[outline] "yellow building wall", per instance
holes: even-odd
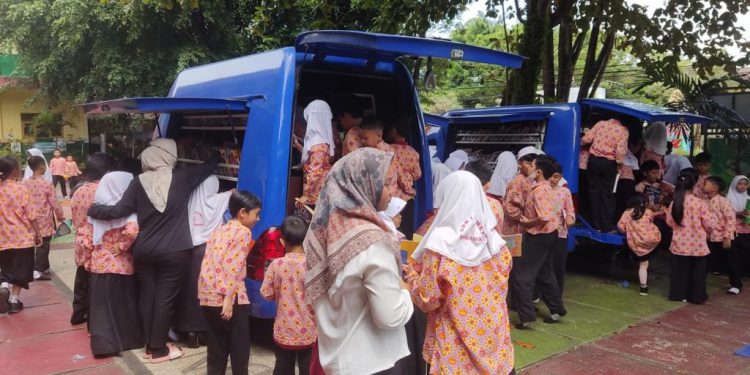
[[[0,91],[0,141],[28,141],[32,142],[36,139],[24,139],[21,114],[38,114],[47,111],[47,104],[41,100],[31,103],[29,99],[35,94],[34,90],[19,88],[2,88]],[[88,126],[86,118],[80,107],[68,104],[69,105],[61,105],[53,110],[63,113],[63,119],[74,126],[65,126],[63,129],[63,137],[71,141],[84,141],[88,142]]]

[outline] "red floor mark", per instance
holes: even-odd
[[[4,315],[0,316],[0,343],[8,341],[11,343],[22,340],[29,337],[57,333],[65,331],[80,329],[84,329],[85,325],[71,326],[69,322],[71,311],[70,307],[60,304],[50,305],[24,309],[21,313],[12,315]]]
[[[113,363],[101,366],[97,366],[75,371],[68,374],[81,375],[121,375],[126,374],[120,367]]]
[[[690,372],[700,374],[733,374],[750,367],[750,361],[732,354],[741,346],[737,341],[719,338],[690,330],[686,327],[675,326],[653,322],[648,322],[598,342],[598,346],[618,351],[664,364],[674,370]],[[699,309],[704,306],[687,306],[682,309]],[[669,313],[660,319],[663,323],[669,321]]]
[[[642,361],[637,360],[593,346],[584,346],[562,355],[542,362],[520,372],[525,375],[546,375],[550,374],[561,375],[584,375],[593,374],[604,375],[633,374],[666,375],[673,374],[673,371]]]
[[[708,302],[708,305],[717,306],[724,308],[733,309],[741,311],[748,311],[748,306],[750,306],[750,289],[746,289],[744,292],[736,296],[728,295],[724,293],[719,293],[712,296],[711,297]]]
[[[717,339],[733,341],[739,344],[750,343],[750,311],[742,311],[723,307],[715,305],[704,305],[702,306],[694,306],[677,310],[666,315],[661,319],[656,320],[668,323],[670,326],[684,328],[696,332],[711,336]]]
[[[0,344],[0,367],[5,374],[24,375],[51,374],[88,368],[95,365],[112,363],[113,359],[94,359],[91,353],[87,334],[83,329],[56,334],[35,336],[18,341],[8,342]]]

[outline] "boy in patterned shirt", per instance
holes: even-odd
[[[709,204],[709,208],[717,220],[716,225],[709,234],[709,240],[708,244],[710,252],[709,259],[709,270],[715,273],[726,272],[729,261],[729,252],[732,248],[732,243],[736,236],[736,223],[735,219],[736,215],[732,204],[719,192],[724,191],[726,186],[724,182],[721,178],[714,176],[709,176],[703,185],[702,190]],[[734,287],[738,287],[735,279],[730,277],[730,283]]]
[[[251,230],[259,220],[261,202],[255,195],[244,191],[234,191],[231,196],[228,206],[232,219],[213,233],[208,241],[198,281],[198,297],[206,318],[207,328],[207,373],[212,374],[222,374],[226,372],[228,358],[231,356],[232,373],[236,375],[247,375],[250,351],[248,312],[249,301],[244,282],[246,275],[246,260],[250,250],[252,238]]]
[[[29,166],[33,172],[33,176],[29,179],[23,181],[22,185],[29,191],[30,197],[30,204],[35,211],[42,239],[42,245],[35,248],[34,273],[34,280],[51,280],[49,274],[50,270],[49,255],[51,238],[56,233],[56,222],[62,222],[64,218],[63,212],[61,207],[57,200],[53,185],[43,177],[46,170],[46,164],[44,158],[37,156],[32,156],[28,161]]]
[[[693,195],[699,198],[704,199],[709,199],[709,198],[705,191],[704,187],[706,183],[708,178],[711,177],[710,170],[711,166],[711,162],[712,156],[707,152],[702,152],[695,156],[694,165],[698,173],[698,179],[694,188],[693,189]]]
[[[532,300],[535,286],[538,288],[551,313],[551,317],[543,319],[545,323],[557,323],[566,313],[552,266],[552,257],[554,248],[559,239],[558,233],[559,207],[555,207],[556,195],[550,183],[558,164],[552,157],[541,155],[534,159],[534,173],[531,175],[536,177],[535,184],[525,203],[524,212],[520,219],[520,223],[524,227],[522,256],[515,258],[511,276],[512,296],[521,321],[516,327],[520,329],[528,329],[531,322],[536,321],[536,315]]]
[[[312,307],[305,302],[304,287],[306,268],[306,259],[302,245],[308,228],[306,223],[297,216],[289,216],[284,221],[281,228],[283,245],[286,253],[284,257],[272,261],[267,270],[260,292],[265,299],[276,301],[278,306],[277,317],[274,323],[274,340],[276,344],[274,374],[294,374],[294,367],[297,362],[299,374],[307,374],[310,366],[312,346],[317,339],[316,319]]]

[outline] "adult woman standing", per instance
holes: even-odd
[[[334,165],[325,184],[303,246],[307,257],[306,298],[315,308],[319,336],[318,347],[320,364],[327,375],[346,374],[371,374],[391,370],[400,359],[409,355],[405,326],[414,311],[411,298],[401,279],[398,256],[398,248],[387,231],[387,226],[378,218],[378,211],[386,209],[391,197],[387,183],[396,178],[396,173],[390,167],[393,155],[369,148],[361,148],[345,156]]]
[[[136,212],[140,229],[133,248],[133,253],[140,295],[138,300],[146,347],[146,358],[157,363],[181,357],[183,353],[177,348],[166,343],[175,303],[186,273],[189,268],[190,251],[193,247],[188,218],[188,202],[193,191],[215,170],[217,162],[215,158],[203,165],[187,169],[173,170],[177,161],[177,147],[173,139],[159,138],[152,141],[149,146],[141,155],[141,163],[145,172],[131,182],[120,201],[114,206],[93,205],[89,210],[89,216],[102,220],[119,219]]]

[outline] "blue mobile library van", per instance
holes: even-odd
[[[579,192],[579,154],[582,129],[591,128],[597,121],[628,116],[640,119],[641,127],[630,129],[630,136],[640,138],[645,127],[654,122],[693,124],[707,125],[711,119],[694,114],[672,111],[666,108],[618,99],[586,99],[576,103],[569,103],[511,106],[476,109],[451,110],[441,115],[424,114],[425,124],[437,127],[439,131],[432,132],[427,138],[428,143],[437,147],[436,157],[444,161],[452,151],[462,149],[472,157],[485,159],[490,165],[495,165],[498,155],[504,151],[516,152],[524,147],[536,146],[555,158],[561,165],[570,190],[576,196]],[[577,240],[584,239],[611,245],[624,245],[624,237],[618,233],[605,233],[595,230],[579,214],[579,224],[569,229],[568,250],[573,252]]]
[[[524,60],[522,56],[448,41],[351,31],[314,31],[298,35],[293,46],[191,68],[179,73],[166,98],[128,98],[87,104],[83,107],[87,114],[100,114],[130,112],[159,114],[158,136],[177,140],[180,163],[184,165],[199,163],[218,151],[224,159],[218,170],[223,189],[236,188],[256,193],[264,203],[260,220],[253,232],[256,237],[266,229],[280,224],[302,192],[302,172],[294,168],[292,138],[295,110],[315,99],[328,100],[335,113],[338,97],[354,96],[361,102],[366,112],[375,113],[382,118],[401,119],[398,130],[421,155],[423,175],[416,183],[417,194],[412,212],[404,212],[404,221],[408,232],[422,222],[432,202],[430,159],[424,133],[424,122],[413,79],[405,65],[397,59],[404,57],[444,58],[519,68]],[[258,293],[260,281],[247,279],[247,290],[252,302],[250,315],[262,318],[273,318],[276,306],[263,300]]]

